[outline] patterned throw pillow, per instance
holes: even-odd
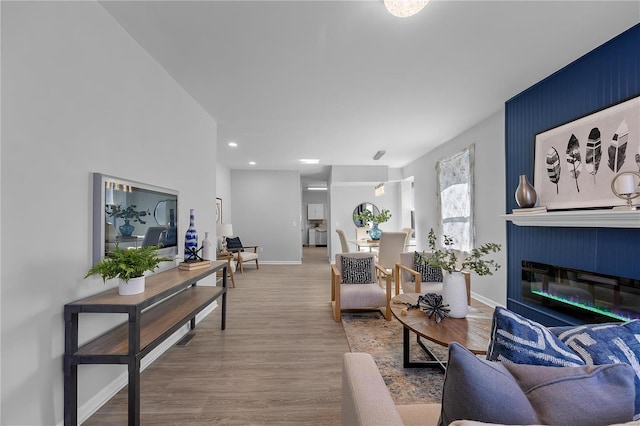
[[[574,366],[585,365],[584,361],[568,346],[546,327],[536,322],[523,317],[503,307],[497,307],[494,312],[490,343],[487,353],[487,359],[491,361],[506,361],[521,364],[529,364],[549,366]]]
[[[421,272],[421,282],[443,282],[443,276],[442,269],[437,267],[430,266],[427,262],[425,256],[421,253],[416,251],[414,254],[414,262],[413,269],[417,272]],[[412,276],[412,281],[415,281],[415,276]]]
[[[227,248],[230,249],[242,248],[243,246],[241,242],[239,237],[234,237],[230,238],[228,237],[226,238],[227,244]],[[240,251],[244,251],[243,249]]]
[[[635,419],[640,418],[640,320],[634,320],[623,323],[610,323],[565,327],[554,327],[549,329],[565,344],[578,354],[587,365],[595,365],[624,363],[633,366],[636,392],[635,401]]]
[[[374,282],[372,274],[373,257],[354,257],[342,256],[341,258],[342,284],[370,284]]]

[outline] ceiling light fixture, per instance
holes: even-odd
[[[393,15],[400,18],[409,17],[415,15],[425,7],[429,0],[384,0],[384,4],[388,11]]]
[[[300,163],[303,164],[319,164],[319,159],[300,159]]]
[[[327,187],[307,187],[307,190],[312,191],[327,191]]]
[[[236,147],[239,145],[235,142],[231,141],[229,143],[228,141],[228,146],[232,147]]]
[[[254,161],[249,161],[249,165],[256,165],[256,162]]]
[[[380,150],[374,155],[373,159],[375,160],[379,160],[386,152],[385,150]]]

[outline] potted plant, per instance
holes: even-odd
[[[146,221],[142,220],[141,218],[151,214],[150,210],[136,210],[137,206],[132,204],[124,208],[118,205],[109,205],[105,207],[105,213],[111,217],[122,218],[125,223],[119,227],[122,236],[131,236],[135,227],[129,223],[131,221],[146,224]]]
[[[137,249],[121,249],[116,245],[115,250],[101,261],[93,266],[87,273],[84,278],[94,275],[100,275],[105,283],[107,279],[119,278],[119,294],[124,295],[141,294],[144,290],[145,279],[144,274],[147,271],[153,271],[158,267],[160,262],[167,261],[174,261],[170,258],[158,256],[158,248],[155,246],[149,246]]]
[[[491,275],[501,266],[493,259],[484,259],[483,257],[491,253],[498,253],[501,249],[501,245],[494,243],[486,243],[476,248],[473,248],[469,254],[461,260],[457,257],[456,252],[449,247],[453,244],[453,239],[448,236],[444,235],[444,242],[445,248],[436,249],[436,236],[432,228],[428,236],[428,244],[432,255],[427,259],[423,252],[423,257],[430,266],[441,268],[444,274],[443,293],[443,302],[449,304],[450,311],[449,316],[456,318],[465,318],[468,309],[465,279],[462,272],[474,272],[480,276]]]
[[[382,232],[378,227],[378,223],[383,223],[389,220],[392,216],[388,209],[383,209],[379,214],[375,215],[372,211],[367,209],[362,212],[358,214],[354,213],[353,217],[354,221],[361,221],[364,223],[372,223],[372,227],[369,231],[369,236],[374,240],[378,240]]]

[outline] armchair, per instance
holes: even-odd
[[[395,294],[398,295],[401,287],[404,293],[421,293],[419,294],[431,293],[442,294],[443,287],[442,278],[442,271],[438,271],[439,268],[434,268],[421,263],[418,256],[422,256],[421,252],[405,252],[400,254],[400,263],[395,264],[395,275],[396,279]],[[467,289],[467,302],[470,306],[471,301],[470,292],[470,273],[463,272]],[[430,253],[424,253],[427,259],[431,256]]]
[[[385,308],[384,315],[387,320],[391,320],[390,300],[391,296],[391,275],[375,263],[375,257],[373,253],[358,252],[336,254],[336,263],[331,265],[331,302],[335,321],[340,321],[341,311],[349,309],[380,309],[383,305]],[[377,271],[385,276],[385,289],[379,286],[376,276]]]
[[[243,274],[243,263],[250,262],[255,262],[256,266],[256,269],[259,269],[259,259],[258,250],[259,246],[255,245],[243,245],[239,237],[226,237],[227,247],[227,252],[232,256],[236,263],[236,267]]]

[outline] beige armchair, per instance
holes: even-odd
[[[395,272],[394,276],[396,277],[395,294],[398,295],[402,287],[403,293],[417,293],[422,294],[431,293],[442,294],[443,285],[442,281],[423,280],[422,272],[416,269],[420,269],[415,263],[416,259],[415,257],[416,251],[400,253],[400,263],[395,264]],[[471,301],[470,292],[470,273],[463,271],[466,283],[468,304],[470,305]],[[425,253],[423,254],[429,259],[430,253]]]
[[[227,252],[232,256],[236,263],[236,269],[239,269],[242,274],[243,272],[243,264],[247,262],[255,262],[256,269],[259,269],[259,246],[255,245],[243,245],[239,237],[226,237],[227,247]]]
[[[341,321],[341,311],[351,309],[376,309],[385,308],[384,315],[387,320],[391,320],[390,300],[392,292],[391,285],[391,275],[376,265],[374,253],[358,252],[356,253],[344,253],[336,255],[336,263],[331,265],[331,302],[335,321]],[[385,276],[385,288],[380,287],[376,278],[377,271]]]

